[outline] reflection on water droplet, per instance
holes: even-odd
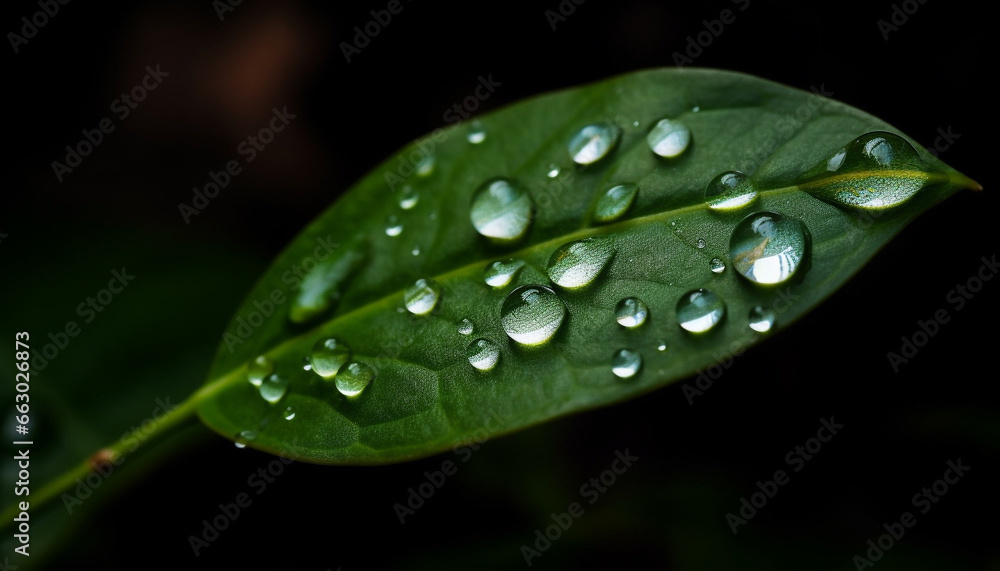
[[[697,289],[689,292],[682,296],[677,305],[676,309],[678,322],[683,329],[695,333],[701,333],[709,331],[721,321],[725,313],[725,304],[715,293],[704,289]]]
[[[696,247],[699,249],[703,249],[705,248],[707,244],[705,240],[699,237],[696,241]]]
[[[301,361],[302,363],[302,369],[305,371],[311,371],[312,369],[312,363],[310,357],[307,355],[306,357],[305,355]]]
[[[928,172],[926,164],[910,143],[898,135],[887,132],[871,132],[859,137],[802,177],[799,187],[820,199],[837,205],[865,210],[878,210],[894,207],[905,202],[930,183],[946,179],[945,175],[937,172]]]
[[[403,232],[403,227],[399,220],[397,216],[391,214],[386,221],[385,234],[391,237],[399,236]]]
[[[310,359],[312,363],[312,370],[318,375],[325,379],[329,379],[334,377],[338,371],[351,357],[352,352],[348,344],[333,338],[328,338],[317,341],[312,350]]]
[[[428,278],[426,279],[419,279],[404,291],[404,303],[408,311],[416,315],[424,315],[432,311],[438,303],[442,289],[440,285],[434,280]]]
[[[345,396],[349,397],[353,397],[361,393],[370,383],[375,377],[375,373],[368,365],[356,361],[348,363],[338,375],[335,380],[338,391]]]
[[[661,352],[665,352],[666,351],[668,347],[666,341],[660,340],[657,346],[657,350]]]
[[[423,159],[415,166],[415,171],[418,176],[425,177],[429,176],[433,173],[435,166],[435,158],[433,155],[429,155]]]
[[[484,271],[485,282],[490,286],[496,288],[503,287],[509,284],[526,264],[523,260],[515,259],[511,258],[506,260],[496,261],[489,264]]]
[[[695,105],[692,109],[691,108],[692,113],[697,113],[701,111],[700,106]]]
[[[296,414],[293,408],[294,407],[288,406],[285,410],[283,415],[285,420],[290,420],[294,419]]]
[[[791,278],[804,260],[806,248],[806,238],[803,224],[797,220],[769,212],[758,212],[745,217],[733,230],[730,241],[730,256],[733,266],[741,275],[758,284],[779,284]]]
[[[571,289],[583,287],[593,282],[615,253],[615,249],[610,239],[602,237],[591,237],[561,245],[548,260],[547,273],[552,282],[564,288]]]
[[[691,131],[680,121],[661,118],[647,134],[647,142],[651,150],[659,156],[666,158],[674,158],[682,154],[689,146],[691,139]]]
[[[410,185],[406,185],[400,190],[399,205],[402,209],[407,210],[414,208],[419,203],[419,195]]]
[[[639,370],[642,364],[642,360],[641,356],[638,352],[627,349],[620,349],[613,354],[612,361],[612,371],[617,377],[625,379],[633,377]]]
[[[558,166],[554,164],[550,164],[546,176],[549,178],[557,178],[561,172],[561,170]]]
[[[720,274],[724,272],[726,268],[726,265],[724,261],[717,257],[711,259],[709,265],[710,269],[713,273]]]
[[[624,215],[633,204],[638,192],[638,185],[631,183],[626,183],[611,187],[600,197],[596,206],[594,214],[594,220],[601,223],[613,221]]]
[[[516,342],[527,345],[537,345],[547,342],[558,330],[566,314],[565,305],[551,289],[538,285],[524,285],[513,290],[505,299],[501,308],[501,323],[508,336]]]
[[[629,297],[619,301],[615,310],[616,321],[625,328],[635,328],[641,326],[646,322],[649,313],[648,308],[642,300],[634,297]]]
[[[470,212],[470,218],[473,225],[480,234],[486,237],[504,241],[516,240],[524,235],[530,225],[533,208],[530,196],[511,179],[497,178],[486,182],[477,189],[473,197]]]
[[[573,161],[579,165],[588,165],[596,162],[606,156],[613,149],[621,135],[621,130],[613,124],[604,122],[584,126],[577,134],[572,137],[568,145],[568,151]]]
[[[749,313],[748,319],[750,328],[755,331],[762,333],[768,332],[772,327],[775,321],[775,312],[769,308],[764,308],[760,306],[755,306]]]
[[[474,330],[474,325],[472,321],[467,318],[463,318],[457,325],[457,332],[462,335],[470,335]]]
[[[469,344],[466,351],[468,360],[471,365],[478,370],[483,371],[491,370],[497,363],[500,357],[500,350],[498,345],[487,339],[480,338]]]
[[[737,210],[751,204],[758,196],[757,190],[751,179],[741,172],[735,171],[727,171],[717,176],[710,181],[705,191],[705,202],[712,210],[721,211]]]
[[[279,402],[284,396],[289,385],[289,378],[285,376],[277,374],[271,374],[264,379],[258,388],[262,398],[272,404]]]
[[[260,355],[247,364],[247,377],[249,382],[256,387],[260,386],[264,378],[272,373],[274,369],[274,364],[272,360],[265,355]]]
[[[486,140],[486,131],[482,124],[479,120],[473,120],[470,124],[467,136],[467,142],[474,144],[479,144]]]

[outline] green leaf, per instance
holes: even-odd
[[[739,352],[797,319],[840,286],[916,215],[960,189],[977,186],[878,119],[822,96],[730,72],[670,69],[641,72],[532,99],[418,140],[375,168],[298,236],[249,294],[225,334],[207,383],[198,396],[198,413],[211,428],[232,439],[242,432],[251,447],[319,463],[367,464],[403,461],[539,423],[557,416],[626,399],[677,380]],[[551,339],[537,347],[523,346],[506,334],[500,317],[505,299],[513,289],[529,283],[553,288],[550,311],[566,313]],[[725,307],[724,318],[707,333],[691,333],[678,325],[678,300],[697,289],[709,289]],[[356,366],[344,365],[331,381],[303,368],[303,359],[327,337],[351,349]],[[265,400],[247,378],[247,364],[260,355],[290,384],[284,397]],[[657,125],[662,131],[686,125],[692,138],[686,150],[669,159],[654,154],[646,137]],[[483,280],[487,264],[512,258],[526,263],[509,285],[493,288]],[[649,319],[636,328],[616,323],[616,305],[633,296],[648,306]],[[750,177],[729,179],[718,198],[723,207],[754,199],[740,208],[714,210],[705,204],[705,188],[722,173],[736,170]],[[780,215],[764,221],[765,237],[756,242],[748,219],[730,256],[731,235],[747,216],[761,211]],[[749,328],[751,313],[757,306],[774,312],[775,326],[765,335]],[[471,366],[466,347],[480,338],[480,364],[498,347],[500,359],[490,371]],[[342,396],[336,384],[351,385],[359,371],[375,377],[356,397]],[[469,218],[475,208],[507,208],[507,219]],[[328,348],[318,368],[336,368],[346,356]],[[425,316],[404,309],[404,295],[421,314],[439,286],[439,300]],[[622,379],[611,371],[615,357],[625,372],[642,359],[637,374]],[[499,178],[491,194],[475,194],[482,184]],[[474,326],[471,335],[460,334],[458,324],[467,318]],[[721,274],[711,271],[713,257],[727,264]],[[613,138],[609,151],[598,144],[603,134]],[[609,188],[626,185],[603,200]]]

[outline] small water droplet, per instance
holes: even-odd
[[[635,127],[639,127],[640,123],[638,120],[634,120],[632,123],[632,126]]]
[[[316,374],[325,379],[330,379],[334,377],[342,366],[351,358],[352,352],[348,344],[331,337],[317,341],[313,347],[310,359],[312,363],[312,369]]]
[[[368,365],[356,361],[348,363],[338,375],[335,380],[338,391],[345,396],[350,397],[358,396],[371,382],[375,377],[375,373]]]
[[[399,236],[403,232],[403,227],[399,220],[397,216],[391,214],[386,221],[385,234],[391,237]]]
[[[612,361],[612,373],[618,377],[625,379],[633,377],[639,370],[642,364],[642,360],[641,356],[638,352],[627,349],[620,349],[613,354]]]
[[[692,109],[691,108],[692,113],[696,113],[700,112],[701,109],[700,106],[695,105]]]
[[[472,144],[479,144],[485,141],[487,135],[485,129],[479,120],[473,120],[470,124],[467,136],[467,141]]]
[[[547,342],[556,332],[562,323],[566,313],[565,305],[551,289],[538,285],[523,285],[513,290],[505,299],[501,308],[501,324],[508,336],[516,342],[527,345],[537,345]]]
[[[303,357],[301,361],[302,365],[302,369],[305,371],[311,371],[312,369],[312,363],[310,358],[308,355]]]
[[[550,164],[547,171],[546,176],[549,178],[557,178],[561,172],[561,170],[558,166],[554,164]]]
[[[457,325],[457,332],[462,335],[470,335],[474,330],[474,323],[467,318],[463,318]]]
[[[751,179],[739,171],[728,171],[716,176],[710,181],[705,191],[705,202],[712,210],[721,211],[737,210],[750,204],[757,198],[758,194],[756,187]]]
[[[724,272],[726,268],[726,264],[721,258],[715,257],[710,260],[709,265],[711,271],[716,274],[720,274]]]
[[[284,396],[289,385],[289,378],[285,376],[277,374],[271,374],[264,379],[258,388],[262,398],[272,404],[279,402]]]
[[[647,142],[651,150],[659,156],[666,158],[674,158],[682,154],[689,146],[691,139],[691,132],[686,125],[677,120],[661,119],[654,126],[647,135]]]
[[[784,282],[792,277],[805,258],[806,240],[803,224],[797,220],[769,212],[758,212],[745,217],[733,230],[730,241],[730,257],[734,268],[742,275],[755,283],[772,285]]]
[[[274,371],[274,364],[272,360],[265,355],[260,355],[248,363],[247,368],[247,377],[249,382],[255,387],[259,387],[264,379]]]
[[[750,328],[755,331],[762,333],[768,332],[772,327],[775,321],[775,312],[769,308],[764,308],[760,306],[755,306],[749,313],[748,319]]]
[[[287,406],[284,412],[283,416],[285,420],[292,420],[296,417],[296,412],[292,406]]]
[[[523,236],[531,223],[533,207],[529,194],[511,179],[497,178],[488,181],[478,188],[473,197],[470,212],[470,218],[473,225],[482,236],[502,241],[513,241]]]
[[[648,308],[642,300],[634,297],[629,297],[619,301],[615,310],[616,321],[625,328],[635,328],[641,326],[646,322],[649,313]]]
[[[702,238],[698,238],[696,241],[696,247],[699,249],[704,249],[707,245],[706,241]]]
[[[588,165],[596,162],[609,154],[620,138],[621,130],[616,126],[607,122],[600,122],[583,127],[577,134],[572,137],[568,145],[569,154],[575,163],[581,165]]]
[[[480,338],[469,344],[466,351],[468,360],[471,365],[478,370],[483,371],[491,370],[497,363],[500,357],[500,349],[498,345],[487,339]]]
[[[610,240],[602,237],[592,237],[567,243],[561,246],[553,253],[548,262],[547,273],[552,282],[564,288],[571,289],[583,287],[593,282],[615,253],[615,249]]]
[[[524,260],[515,259],[511,258],[506,260],[496,261],[489,264],[484,271],[485,282],[490,286],[496,288],[507,286],[517,275],[525,265]]]
[[[667,341],[660,340],[657,346],[657,350],[661,352],[665,352],[667,350],[668,346],[666,342]]]
[[[404,303],[408,311],[416,315],[424,315],[432,311],[438,303],[442,290],[441,286],[431,278],[423,279],[418,280],[404,291]]]
[[[612,187],[602,194],[597,203],[594,214],[594,220],[602,223],[616,220],[625,214],[634,202],[638,192],[638,185],[631,183],[624,183]]]
[[[419,245],[415,245],[411,250],[411,254],[414,256],[419,256],[421,253],[421,249]]]
[[[423,159],[415,166],[415,171],[418,176],[425,177],[429,176],[433,173],[435,166],[435,158],[433,155],[429,155]]]
[[[401,190],[398,203],[401,209],[408,210],[413,208],[419,203],[419,194],[410,185],[404,185]]]
[[[246,447],[247,443],[252,441],[257,438],[257,432],[250,430],[244,430],[239,433],[234,441],[234,444],[236,448],[242,449]]]
[[[683,329],[695,333],[701,333],[709,331],[721,321],[725,313],[725,304],[715,293],[704,289],[697,289],[689,292],[682,296],[677,305],[676,309],[678,322]]]

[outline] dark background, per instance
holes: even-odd
[[[678,383],[633,401],[559,420],[487,443],[466,462],[450,454],[381,468],[335,468],[293,463],[196,559],[186,538],[248,486],[247,477],[273,460],[195,427],[167,462],[123,467],[72,520],[71,530],[45,544],[39,536],[31,560],[58,568],[520,568],[520,547],[579,495],[579,486],[608,467],[616,450],[628,449],[639,459],[533,566],[545,568],[651,566],[670,569],[844,569],[904,511],[914,511],[909,498],[943,475],[946,461],[959,458],[973,469],[875,565],[880,569],[1000,569],[996,455],[1000,447],[995,361],[997,282],[990,282],[959,312],[945,298],[996,252],[995,131],[987,86],[990,17],[968,3],[927,0],[886,42],[876,21],[892,17],[893,3],[779,3],[673,2],[587,0],[552,31],[544,11],[559,9],[557,0],[532,4],[411,2],[348,64],[339,47],[387,3],[244,2],[220,20],[210,0],[195,2],[69,3],[16,53],[4,46],[5,142],[0,248],[3,282],[3,333],[56,330],[114,267],[134,268],[137,283],[65,352],[32,389],[81,410],[75,424],[62,420],[62,408],[38,406],[39,430],[53,453],[75,462],[144,417],[154,395],[170,394],[177,403],[201,383],[223,327],[256,277],[301,228],[371,167],[413,138],[445,125],[444,111],[473,92],[481,74],[502,82],[480,113],[541,93],[644,68],[673,66],[673,55],[726,8],[737,14],[693,64],[741,71],[803,89],[822,86],[838,99],[884,119],[927,146],[934,145],[940,129],[960,135],[940,157],[987,189],[957,194],[913,223],[850,282],[809,316],[742,356],[690,407]],[[284,105],[298,118],[188,226],[176,208],[237,153],[236,146]],[[734,536],[724,519],[756,485],[786,466],[784,455],[816,433],[820,418],[832,415],[846,427]],[[114,117],[108,105],[158,63],[170,75],[60,184],[49,167],[104,117]],[[894,374],[885,357],[941,307],[953,317],[912,361]],[[446,460],[459,460],[459,471],[401,526],[392,508]],[[14,32],[39,6],[21,1],[5,3],[0,29]],[[36,478],[59,461],[39,459]],[[14,499],[5,483],[2,505]],[[9,563],[32,567],[18,555]]]

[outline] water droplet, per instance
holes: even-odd
[[[249,382],[255,387],[259,387],[264,379],[274,371],[274,364],[271,359],[264,355],[260,355],[247,364],[247,377]]]
[[[234,441],[235,447],[241,449],[245,448],[248,442],[255,440],[257,437],[257,432],[250,430],[244,430],[239,433]]]
[[[647,142],[651,150],[659,156],[666,158],[675,158],[684,152],[689,146],[691,139],[691,132],[686,125],[677,120],[661,119],[654,126],[647,135]]]
[[[415,171],[418,176],[425,177],[429,176],[433,173],[435,165],[435,158],[433,155],[429,155],[423,159],[415,166]]]
[[[523,236],[531,223],[533,206],[529,195],[511,179],[497,178],[486,182],[478,188],[473,197],[470,213],[470,218],[474,227],[483,236],[503,241],[513,241]]]
[[[772,327],[775,321],[775,312],[769,308],[764,308],[760,306],[755,306],[749,313],[748,319],[750,328],[755,331],[762,333],[768,332]]]
[[[479,120],[473,120],[470,124],[467,136],[467,141],[472,144],[479,144],[485,141],[487,135],[485,129]]]
[[[403,226],[399,221],[398,217],[394,215],[391,215],[387,218],[386,223],[385,234],[391,237],[399,236],[403,230]]]
[[[823,163],[806,173],[798,187],[821,199],[838,205],[866,210],[877,210],[894,207],[908,200],[919,191],[932,182],[943,179],[944,175],[936,172],[927,172],[927,166],[910,143],[896,134],[885,132],[872,132],[861,136],[851,142]]]
[[[285,376],[277,374],[271,374],[264,379],[259,387],[259,391],[262,398],[272,404],[279,402],[284,396],[289,385],[289,378]]]
[[[778,284],[791,278],[803,261],[806,248],[806,239],[803,224],[794,219],[769,212],[758,212],[745,217],[733,230],[730,241],[730,257],[734,268],[747,279],[760,284]]]
[[[406,185],[400,190],[399,203],[400,208],[407,210],[414,208],[419,203],[419,194],[410,185]]]
[[[562,323],[566,313],[565,305],[551,289],[538,285],[524,285],[513,290],[505,299],[501,308],[501,323],[508,336],[516,342],[527,345],[537,345],[547,342],[556,332]]]
[[[568,145],[568,151],[573,161],[580,165],[589,165],[603,158],[613,149],[621,135],[621,130],[615,125],[605,122],[600,122],[583,127],[577,134],[572,137]]]
[[[549,277],[555,284],[568,289],[579,288],[591,284],[615,253],[615,249],[610,240],[605,238],[593,237],[567,243],[561,246],[553,253],[548,262],[547,272]]]
[[[696,247],[699,249],[703,249],[705,248],[707,244],[705,240],[699,237],[696,241]]]
[[[633,204],[638,192],[638,185],[631,183],[626,183],[614,186],[607,190],[599,199],[596,206],[594,214],[594,220],[601,223],[613,221],[624,215]]]
[[[629,297],[619,301],[615,310],[616,319],[619,324],[627,328],[635,328],[641,326],[646,322],[649,313],[648,308],[642,300],[634,297]]]
[[[695,105],[692,109],[691,108],[692,113],[696,113],[700,112],[701,109],[700,106]]]
[[[459,334],[464,335],[470,335],[474,330],[474,323],[467,318],[463,318],[457,325],[457,330]]]
[[[612,361],[612,371],[617,377],[625,379],[633,377],[639,370],[642,364],[642,360],[641,356],[638,352],[627,349],[620,349],[613,354]]]
[[[695,333],[702,333],[710,330],[721,321],[725,313],[725,304],[715,293],[704,289],[697,289],[689,292],[682,296],[677,305],[676,309],[678,322],[683,329]]]
[[[712,210],[725,211],[740,209],[752,203],[758,196],[757,190],[751,179],[741,172],[735,171],[727,171],[717,176],[710,181],[705,191],[705,202]]]
[[[312,362],[309,356],[308,355],[303,357],[302,361],[302,369],[305,371],[311,371],[312,369]]]
[[[524,260],[510,259],[493,262],[487,266],[484,272],[485,282],[490,286],[496,288],[507,286],[516,276],[525,265]]]
[[[356,361],[348,363],[335,379],[337,389],[342,394],[348,397],[353,397],[361,393],[370,383],[375,377],[375,373],[368,365]]]
[[[549,178],[557,178],[561,172],[561,170],[558,166],[554,164],[550,164],[547,171],[546,176]]]
[[[320,339],[313,347],[310,359],[312,363],[312,370],[318,375],[325,379],[333,378],[341,367],[351,358],[352,352],[348,344],[334,338]]]
[[[660,340],[657,346],[657,350],[661,352],[665,352],[667,350],[668,346],[666,342],[667,341]]]
[[[432,311],[438,303],[442,289],[436,281],[429,279],[419,279],[404,291],[404,303],[408,311],[416,315],[423,315]]]
[[[475,368],[481,371],[487,371],[492,369],[498,362],[500,355],[500,349],[498,345],[487,339],[480,338],[469,344],[466,351],[469,363]]]
[[[296,413],[293,407],[289,406],[284,410],[283,416],[285,420],[290,420],[295,419]]]
[[[726,264],[721,258],[715,257],[710,260],[709,265],[711,271],[716,274],[720,274],[724,272],[726,268]]]

